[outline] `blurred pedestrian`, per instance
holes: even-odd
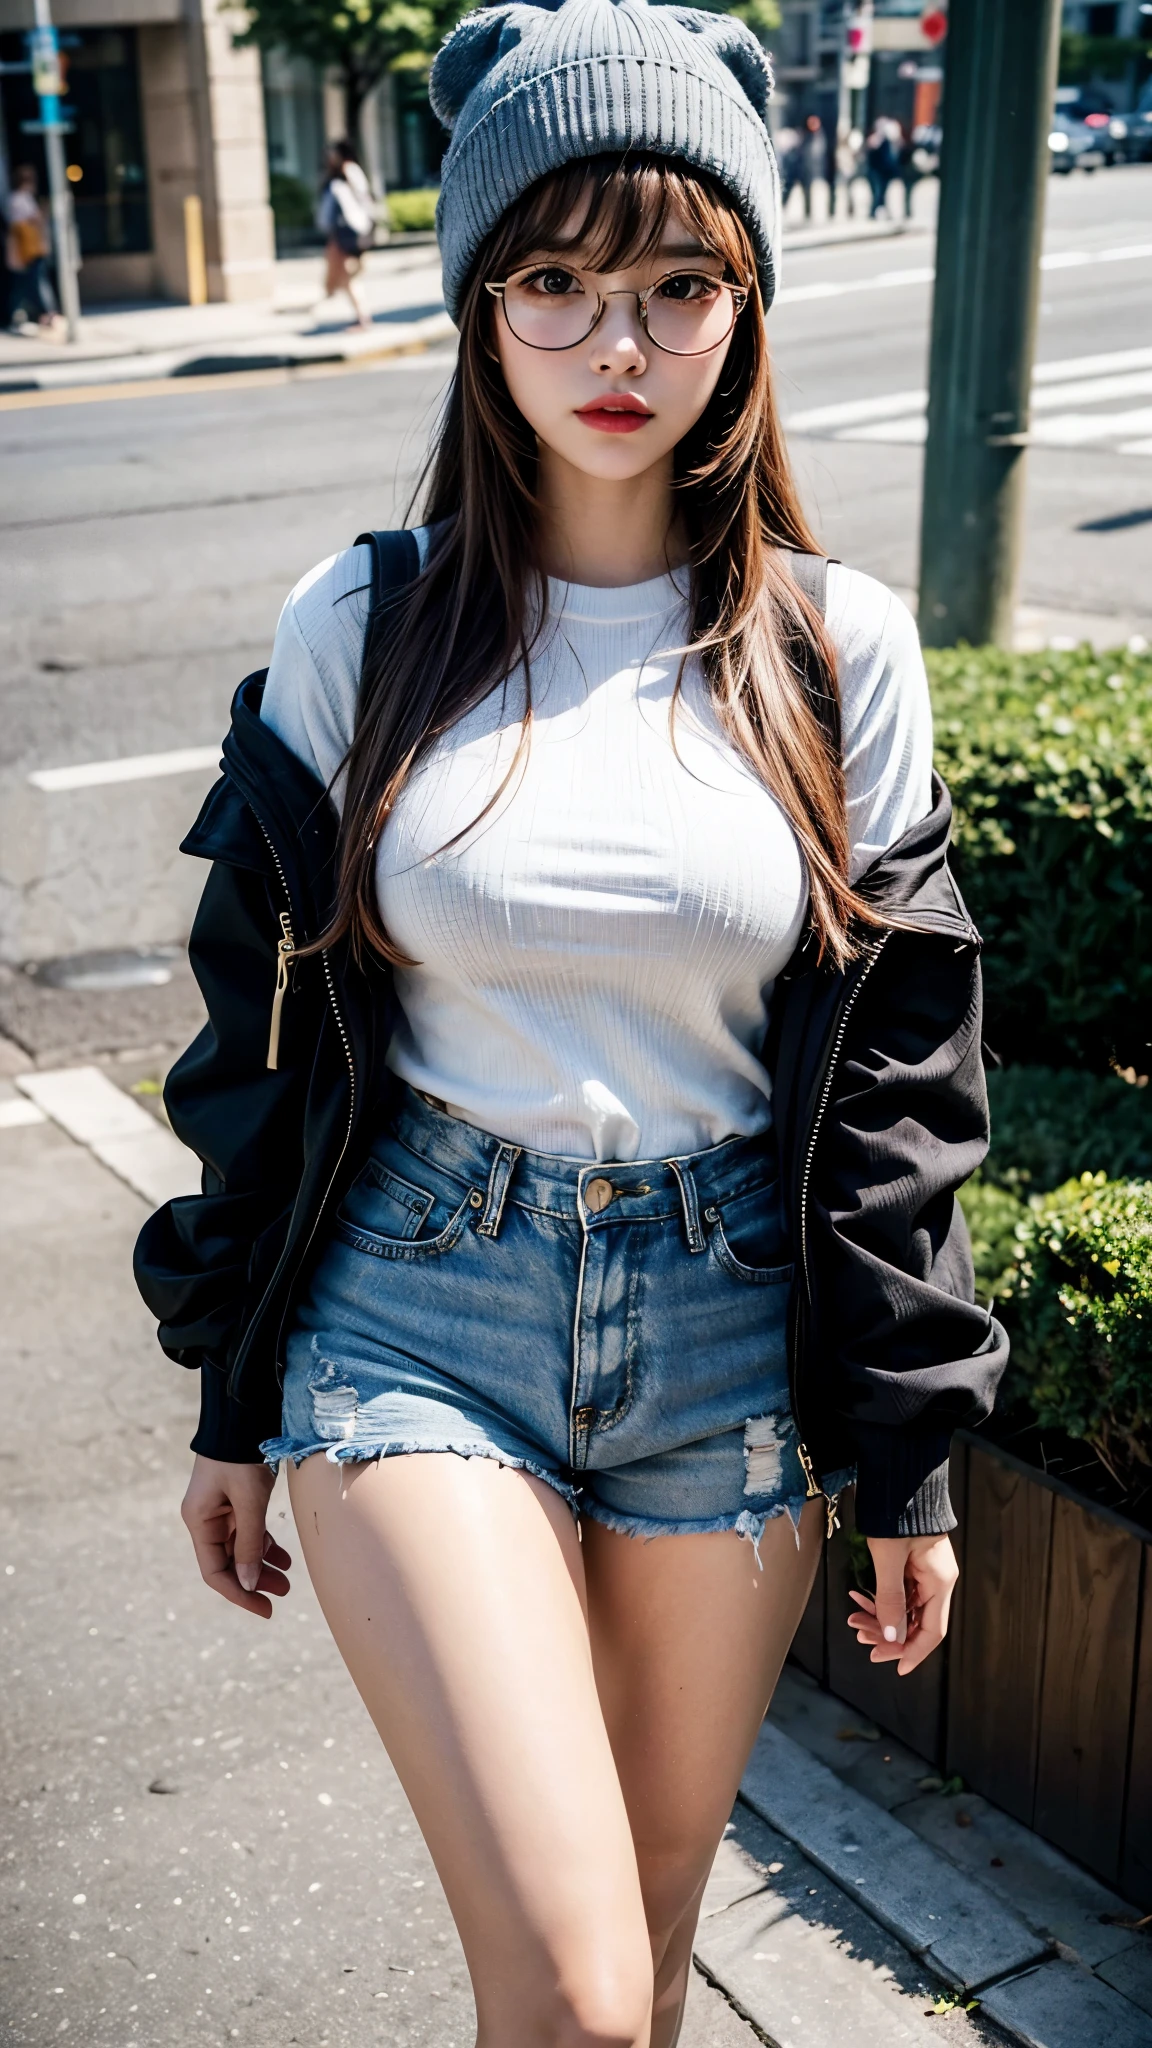
[[[445,305],[461,336],[414,527],[374,534],[311,569],[285,602],[268,670],[240,684],[219,783],[186,844],[214,863],[190,944],[212,1021],[167,1079],[172,1127],[206,1159],[203,1193],[166,1204],[142,1230],[136,1271],[170,1357],[200,1369],[202,1407],[184,1513],[205,1582],[255,1619],[288,1593],[290,1557],[265,1526],[274,1469],[282,1464],[313,1588],[435,1858],[466,1951],[483,2043],[672,2048],[680,2033],[701,1897],[743,1770],[813,1583],[839,1490],[850,1482],[877,1579],[851,1619],[870,1659],[912,1673],[941,1642],[955,1578],[947,1468],[953,1427],[989,1413],[1007,1341],[974,1292],[957,1190],[987,1150],[977,945],[945,864],[951,805],[931,773],[931,704],[913,619],[892,592],[823,555],[801,508],[772,394],[765,315],[776,288],[780,225],[764,52],[739,19],[630,0],[516,7],[514,41],[467,14],[434,60],[429,100],[451,134],[438,205]],[[367,1887],[382,1822],[365,1795],[347,1821]],[[251,1667],[253,1717],[293,1716]]]
[[[375,214],[370,184],[351,143],[343,138],[329,145],[325,154],[326,175],[317,212],[317,224],[326,237],[326,295],[332,297],[343,291],[352,305],[359,328],[366,329],[372,325],[358,282],[365,252],[372,246],[375,232]]]
[[[823,124],[817,115],[813,113],[806,117],[800,139],[798,154],[798,181],[803,188],[805,215],[810,219],[812,212],[812,192],[814,184],[827,181],[829,151]]]
[[[868,136],[865,148],[865,166],[871,191],[871,214],[874,219],[882,213],[888,216],[887,195],[890,184],[900,173],[900,160],[898,146],[901,136],[899,125],[888,117],[878,116]]]
[[[801,147],[801,131],[792,126],[784,126],[777,132],[775,143],[781,186],[781,204],[785,207],[799,179]]]
[[[854,211],[854,185],[861,172],[863,137],[860,130],[852,126],[846,118],[838,121],[834,162],[837,193],[842,194],[844,203],[842,209],[837,199],[836,211],[850,218]]]
[[[43,333],[56,334],[62,327],[49,273],[51,241],[48,215],[39,198],[37,170],[26,163],[16,168],[12,188],[6,203],[6,261],[9,274],[9,325],[17,333],[33,325]]]
[[[913,128],[901,156],[901,175],[905,188],[905,218],[911,218],[914,192],[917,185],[924,180],[938,176],[940,159],[941,131],[937,126],[921,124]]]

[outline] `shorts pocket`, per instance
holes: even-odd
[[[710,1244],[718,1263],[730,1276],[752,1284],[784,1284],[792,1279],[793,1269],[788,1253],[778,1182],[773,1182],[751,1193],[740,1195],[733,1200],[707,1206],[704,1220],[710,1228]]]
[[[335,1216],[335,1234],[342,1242],[369,1255],[397,1259],[416,1259],[446,1253],[459,1239],[475,1206],[470,1191],[460,1201],[458,1183],[446,1192],[427,1189],[401,1175],[375,1157],[370,1159],[346,1194]]]

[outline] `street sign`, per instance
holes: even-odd
[[[859,9],[848,17],[846,28],[846,48],[851,59],[867,58],[871,53],[873,45],[873,22],[871,5]]]
[[[50,23],[29,31],[28,39],[33,88],[39,98],[58,99],[65,91],[56,28]]]

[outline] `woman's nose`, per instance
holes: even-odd
[[[640,315],[639,299],[635,293],[613,294],[606,299],[604,311],[592,337],[592,368],[613,372],[632,369],[643,370],[646,366],[646,337]]]

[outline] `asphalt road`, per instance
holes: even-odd
[[[0,566],[6,598],[0,645],[4,714],[0,729],[0,962],[184,936],[196,885],[171,854],[174,824],[193,814],[209,772],[46,795],[28,788],[30,772],[216,743],[238,678],[266,659],[279,607],[295,578],[368,525],[387,525],[404,515],[451,360],[445,352],[354,372],[313,373],[279,384],[232,378],[207,391],[168,385],[145,397],[0,411]],[[1152,628],[1148,551],[1152,490],[1152,165],[1052,181],[1039,346],[1043,438],[1068,441],[1032,450],[1022,618],[1026,632],[1120,638]],[[922,229],[897,239],[791,252],[771,324],[779,390],[805,495],[828,549],[911,594],[915,577],[920,462],[916,393],[925,381],[933,241]]]
[[[199,2048],[240,2041],[242,2048],[470,2048],[475,2022],[466,1966],[433,1866],[398,1782],[337,1656],[300,1561],[282,1479],[272,1499],[271,1522],[297,1560],[291,1594],[266,1625],[226,1605],[201,1586],[178,1514],[196,1402],[192,1377],[164,1362],[130,1276],[130,1247],[146,1211],[137,1196],[52,1125],[0,1130],[0,1231],[4,1243],[5,1311],[0,1339],[0,1698],[0,2040],[9,2048]],[[718,1991],[696,1978],[682,2048],[755,2048],[755,2038]]]

